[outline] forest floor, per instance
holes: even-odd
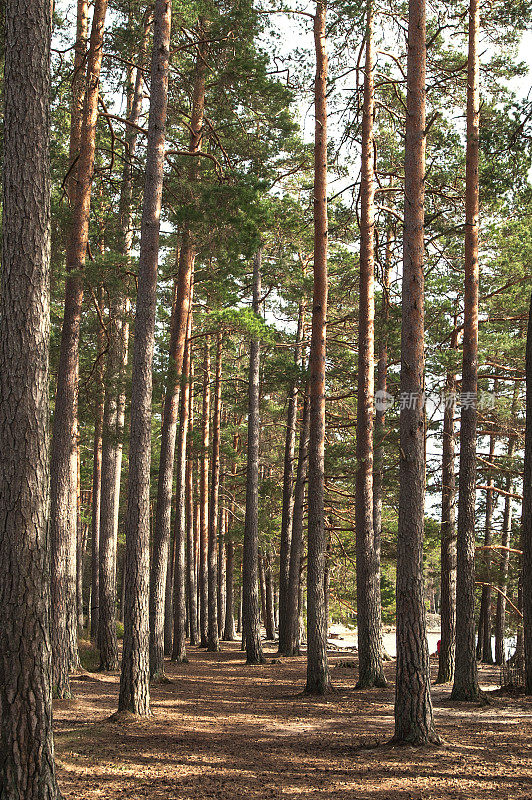
[[[266,645],[267,664],[247,667],[238,645],[223,643],[223,652],[213,654],[189,647],[189,664],[167,664],[167,673],[172,682],[151,687],[152,716],[147,721],[111,722],[108,717],[117,709],[119,674],[88,674],[74,681],[75,700],[54,702],[57,766],[64,798],[149,800],[259,800],[271,798],[390,800],[532,800],[532,698],[502,696],[493,692],[498,682],[498,667],[482,667],[481,684],[488,691],[486,704],[450,703],[450,686],[434,687],[433,697],[437,727],[445,746],[420,750],[386,746],[393,733],[393,684],[395,661],[386,665],[389,686],[386,690],[355,691],[356,670],[344,664],[357,661],[353,654],[330,653],[331,672],[336,692],[318,700],[302,696],[305,676],[305,657],[276,660],[274,647]]]

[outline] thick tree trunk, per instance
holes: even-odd
[[[109,324],[108,328],[110,338],[106,369],[106,389],[104,410],[102,449],[102,480],[100,513],[99,630],[100,668],[104,670],[114,670],[118,668],[118,644],[116,626],[117,588],[116,584],[118,523],[126,397],[126,376],[129,342],[129,300],[119,287],[112,294]],[[131,255],[133,231],[132,208],[132,161],[136,150],[138,134],[134,126],[138,123],[142,107],[143,85],[143,71],[129,71],[127,93],[128,117],[131,124],[127,126],[125,134],[125,153],[119,206],[120,218],[119,246],[121,254],[129,262]],[[138,55],[139,67],[145,62],[147,41],[151,23],[145,22],[142,40]]]
[[[288,618],[287,622],[288,632],[288,639],[285,655],[299,655],[299,646],[300,638],[299,634],[300,622],[299,600],[301,577],[301,566],[303,550],[303,529],[305,490],[308,468],[308,449],[310,418],[310,406],[308,393],[305,393],[302,415],[297,468],[294,496],[294,504],[289,573],[287,608]]]
[[[523,505],[522,514],[521,545],[523,553],[522,560],[521,590],[523,619],[523,635],[525,674],[525,691],[528,695],[532,694],[532,297],[531,300],[527,333],[526,356],[526,410],[525,447],[523,481]]]
[[[461,411],[459,488],[457,538],[457,608],[455,674],[452,695],[453,700],[478,700],[479,694],[475,641],[475,543],[477,384],[478,362],[478,320],[479,286],[478,243],[479,209],[479,62],[478,46],[479,26],[479,0],[470,0],[469,15],[469,41],[467,97],[466,192],[464,320],[462,382],[462,396],[466,398]]]
[[[97,336],[97,350],[98,366],[96,371],[97,399],[94,428],[91,512],[91,595],[89,607],[90,619],[90,635],[92,640],[97,641],[98,637],[99,603],[99,553],[100,531],[101,481],[102,457],[102,441],[104,406],[105,390],[103,360],[103,354],[105,346],[105,329],[99,324]],[[99,286],[98,303],[101,313],[104,305],[103,286]]]
[[[149,714],[149,628],[148,623],[149,577],[150,493],[152,381],[159,240],[163,177],[171,18],[171,3],[167,0],[156,0],[154,12],[154,25],[145,183],[142,216],[132,379],[131,416],[129,462],[128,500],[125,524],[126,542],[124,627],[123,655],[118,710],[144,716]]]
[[[69,670],[78,665],[76,605],[76,547],[77,422],[80,324],[83,295],[82,271],[84,267],[88,240],[90,201],[94,160],[98,97],[104,22],[107,2],[100,0],[95,4],[86,76],[84,70],[87,33],[87,3],[79,2],[72,97],[68,192],[71,206],[71,217],[66,250],[66,264],[65,301],[54,413],[51,459],[51,496],[50,527],[52,546],[52,601],[54,692],[58,697],[70,697]]]
[[[501,535],[501,547],[498,586],[496,611],[495,632],[495,662],[499,665],[504,664],[505,654],[505,647],[504,643],[506,624],[506,596],[508,587],[509,549],[511,542],[512,520],[512,498],[506,495],[505,499],[502,530]],[[509,438],[507,453],[509,469],[513,461],[516,444],[516,436],[512,434]],[[511,420],[515,420],[519,395],[519,381],[515,381],[511,412]],[[506,479],[505,489],[508,493],[512,493],[512,478],[510,474]]]
[[[438,674],[436,683],[447,683],[452,681],[454,677],[456,607],[456,545],[455,500],[456,477],[455,472],[455,442],[454,419],[456,404],[456,379],[454,371],[448,370],[445,388],[442,453],[442,505],[441,528],[441,638]],[[455,349],[457,345],[457,330],[455,325],[452,337],[451,348]]]
[[[264,662],[260,632],[259,600],[258,589],[258,563],[259,559],[258,546],[258,512],[260,417],[260,339],[253,338],[250,343],[248,398],[248,426],[245,521],[244,526],[242,584],[242,616],[247,664],[258,664]],[[260,308],[261,286],[261,249],[256,252],[253,265],[253,311],[258,315]]]
[[[298,386],[295,382],[292,387],[288,398],[287,421],[284,456],[282,513],[280,543],[279,568],[279,653],[284,655],[287,648],[288,637],[287,622],[287,604],[292,527],[293,517],[293,484],[294,460],[298,406]],[[301,360],[304,334],[304,323],[306,304],[302,301],[299,306],[298,323],[296,342],[294,353],[294,362],[297,368]]]
[[[423,559],[425,472],[424,357],[424,209],[426,15],[425,0],[409,0],[406,136],[405,145],[405,189],[403,265],[401,354],[401,395],[404,399],[400,413],[399,517],[398,522],[396,601],[397,611],[397,659],[394,742],[422,745],[439,740],[434,728],[430,686],[430,668],[423,586]]]
[[[175,530],[174,543],[174,591],[173,616],[174,622],[172,660],[178,662],[186,662],[186,632],[185,628],[186,608],[186,552],[187,530],[187,486],[186,482],[187,460],[187,444],[189,428],[190,400],[190,379],[192,312],[190,307],[188,323],[188,333],[182,368],[183,375],[181,383],[180,400],[180,425],[177,450]],[[163,661],[161,657],[158,675],[163,671]],[[159,659],[151,661],[155,664]]]
[[[310,380],[310,422],[308,478],[309,484],[307,592],[307,679],[305,691],[310,694],[324,694],[330,686],[330,680],[327,656],[327,622],[325,612],[324,582],[326,541],[324,511],[325,396],[326,342],[326,322],[328,289],[327,266],[328,231],[327,208],[327,85],[328,63],[326,48],[326,0],[318,0],[314,18],[314,36],[316,63],[315,92],[314,201],[314,272],[312,330],[309,362]]]
[[[202,452],[200,462],[200,552],[199,575],[199,595],[200,647],[208,647],[208,555],[209,485],[208,480],[209,466],[210,420],[210,339],[208,335],[205,340],[204,351],[203,376],[202,421]]]
[[[3,129],[4,158],[3,170],[2,283],[0,294],[0,511],[0,706],[2,713],[0,740],[0,795],[7,800],[60,800],[55,774],[52,729],[52,686],[50,632],[50,553],[48,533],[49,467],[49,322],[50,208],[49,127],[51,8],[50,0],[8,0],[5,6],[5,69],[3,79],[4,110]]]
[[[212,444],[210,497],[208,527],[208,651],[215,652],[220,649],[218,634],[217,588],[218,584],[218,553],[217,530],[219,506],[220,468],[220,446],[222,367],[222,333],[218,332],[216,342],[215,387],[212,429],[213,427]]]
[[[386,685],[382,662],[381,616],[380,603],[380,568],[375,547],[373,520],[373,424],[374,402],[374,152],[373,142],[374,88],[373,74],[374,66],[373,8],[370,1],[367,13],[366,52],[362,130],[360,284],[359,292],[358,373],[356,456],[357,461],[355,514],[356,536],[357,598],[357,622],[359,669],[358,688],[382,687]]]

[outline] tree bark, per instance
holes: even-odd
[[[317,0],[314,18],[314,37],[316,62],[315,95],[314,199],[314,273],[312,327],[309,363],[310,379],[310,421],[308,478],[309,484],[307,592],[307,669],[306,694],[324,694],[329,689],[330,679],[327,655],[327,623],[325,611],[324,581],[326,540],[324,518],[325,393],[327,296],[328,292],[327,261],[328,235],[327,202],[327,85],[328,63],[326,48],[326,0]]]
[[[149,582],[150,488],[152,371],[154,342],[159,239],[164,163],[165,128],[166,123],[171,15],[171,3],[167,0],[155,0],[154,25],[145,183],[142,216],[132,378],[128,497],[125,525],[126,541],[124,630],[123,652],[118,711],[129,712],[143,716],[149,715],[149,628],[148,624]]]
[[[288,617],[288,640],[285,654],[289,656],[299,655],[299,646],[300,638],[299,633],[300,623],[299,600],[301,577],[301,566],[303,550],[303,528],[305,489],[308,467],[308,450],[310,415],[310,405],[308,395],[306,391],[303,406],[296,478],[294,494],[294,505],[290,560],[287,607]]]
[[[194,458],[193,453],[193,442],[192,438],[194,427],[194,401],[193,386],[194,370],[193,363],[191,358],[190,367],[189,390],[189,423],[188,452],[186,478],[187,524],[187,581],[188,603],[190,623],[190,645],[195,647],[199,642],[197,576],[197,563],[198,565],[195,531],[194,504],[193,469]]]
[[[234,487],[232,486],[232,496],[230,506],[230,521],[227,526],[225,547],[226,553],[226,602],[225,621],[223,639],[225,641],[234,641],[236,637],[234,614],[234,545],[231,528],[235,513]],[[235,460],[232,465],[231,474],[234,480],[237,474],[237,469],[236,456],[238,452],[239,437],[235,432],[233,442],[233,447],[235,454]],[[240,612],[240,602],[239,604],[239,614]]]
[[[532,694],[532,297],[531,299],[528,324],[526,351],[526,415],[524,465],[523,480],[523,505],[522,512],[521,545],[523,553],[522,560],[521,590],[523,619],[523,635],[525,674],[525,691],[528,695]]]
[[[220,639],[223,637],[225,622],[225,606],[226,584],[225,538],[227,529],[227,517],[228,519],[227,509],[220,503],[219,515],[218,538],[218,558],[217,581],[217,605],[218,635]],[[222,480],[220,492],[223,496]]]
[[[247,664],[258,664],[264,662],[260,632],[259,600],[258,589],[258,534],[259,445],[260,440],[260,340],[254,337],[250,343],[249,377],[248,390],[248,426],[245,521],[244,526],[242,575],[242,609],[243,635],[245,642]],[[253,266],[253,312],[259,315],[261,291],[261,249],[255,255]]]
[[[187,443],[189,427],[190,401],[190,373],[191,351],[192,310],[190,306],[188,322],[188,332],[182,367],[183,376],[181,381],[180,402],[180,425],[177,452],[176,485],[176,502],[174,548],[174,591],[173,616],[174,622],[172,660],[181,663],[187,661],[186,654],[186,633],[185,629],[186,607],[186,561],[187,519],[186,483],[187,457]],[[159,671],[155,674],[160,674],[163,670],[163,661],[161,657]]]
[[[284,655],[288,645],[287,612],[287,604],[293,513],[293,480],[297,417],[298,413],[298,384],[294,383],[291,388],[288,399],[286,431],[284,457],[282,510],[279,563],[279,653]],[[297,368],[301,360],[304,334],[305,302],[301,302],[299,306],[297,336],[294,352],[294,363]]]
[[[504,643],[506,624],[506,596],[508,587],[509,549],[511,542],[512,520],[512,498],[506,495],[505,499],[502,530],[501,535],[501,547],[498,587],[496,611],[495,634],[495,662],[499,665],[504,664],[505,654],[505,647]],[[519,395],[519,381],[515,381],[511,412],[511,420],[515,419]],[[514,457],[516,444],[516,435],[510,435],[508,442],[508,465],[512,463]],[[510,474],[506,481],[505,489],[508,493],[512,493],[512,478]]]
[[[492,596],[491,585],[483,585],[482,589],[480,613],[477,646],[477,659],[481,659],[483,663],[494,664],[492,648],[491,602]],[[485,526],[484,543],[486,548],[491,547],[493,538],[492,532],[493,514],[493,490],[489,488],[486,492]],[[484,552],[486,574],[483,578],[484,583],[490,584],[491,551],[487,548]],[[490,438],[489,456],[488,460],[492,464],[495,451],[495,438],[492,434]],[[489,487],[493,486],[493,476],[491,470],[486,480]],[[494,391],[497,391],[495,386]]]
[[[202,453],[200,461],[200,553],[199,576],[200,632],[200,647],[207,647],[208,643],[208,532],[209,506],[208,499],[209,495],[208,488],[210,429],[210,339],[208,335],[205,340],[204,353],[203,376],[202,427]]]
[[[396,601],[397,613],[397,658],[394,742],[421,745],[440,741],[434,729],[430,684],[430,668],[423,586],[423,555],[425,476],[424,356],[424,223],[425,117],[426,9],[424,0],[410,0],[408,30],[406,137],[405,144],[405,196],[404,219],[401,350],[401,395],[403,399],[400,415],[399,517],[398,522]]]
[[[222,355],[222,333],[218,331],[216,339],[215,385],[212,430],[211,478],[208,529],[208,651],[215,652],[219,650],[217,597],[218,577],[218,551],[217,530],[219,507],[220,470],[220,446]]]
[[[97,399],[94,428],[92,489],[91,508],[91,591],[90,614],[90,635],[92,640],[97,641],[98,637],[99,605],[99,559],[101,487],[102,450],[102,439],[105,392],[103,358],[105,343],[105,329],[99,324],[97,335],[97,350],[98,366],[96,371]],[[103,291],[103,286],[100,286],[98,292],[98,303],[101,313],[104,304]]]
[[[2,267],[0,302],[0,511],[0,705],[2,720],[0,736],[0,793],[3,799],[59,800],[60,793],[56,782],[52,730],[52,688],[50,626],[50,551],[48,533],[49,467],[49,359],[50,171],[49,167],[51,10],[49,0],[8,0],[5,6],[5,69],[3,78],[4,120]]]
[[[102,482],[100,515],[99,628],[100,670],[116,670],[118,666],[118,643],[116,627],[117,587],[116,583],[118,522],[126,398],[126,376],[129,342],[129,301],[121,286],[112,291],[109,325],[109,348],[106,366],[106,387],[104,411],[102,447]],[[127,98],[128,118],[131,124],[126,127],[125,138],[125,152],[119,206],[120,227],[119,240],[119,251],[126,261],[130,262],[133,236],[132,197],[133,183],[132,164],[138,142],[138,133],[135,127],[138,123],[142,108],[143,84],[143,70],[139,69],[135,72],[131,69],[128,75]],[[141,68],[145,61],[148,37],[151,24],[145,17],[142,40],[137,57]]]
[[[359,299],[357,422],[356,453],[357,464],[356,475],[355,525],[356,529],[357,621],[359,668],[358,688],[382,687],[386,685],[382,662],[381,616],[380,603],[380,570],[375,547],[373,520],[373,430],[374,396],[374,159],[373,132],[374,106],[374,65],[373,8],[370,1],[367,13],[363,116],[362,121],[361,214],[360,276]]]
[[[441,528],[441,637],[437,683],[447,683],[452,681],[454,676],[456,609],[456,545],[455,500],[456,477],[455,472],[455,442],[454,419],[456,404],[456,376],[451,368],[447,373],[445,390],[442,453],[442,505]],[[451,349],[457,349],[457,329],[455,323],[451,343]]]
[[[272,559],[271,554],[268,549],[264,555],[265,587],[266,615],[265,621],[266,639],[270,641],[275,640],[275,620],[274,597],[272,570]]]
[[[479,275],[478,252],[479,196],[479,62],[478,46],[479,26],[479,0],[470,0],[469,15],[469,40],[467,96],[466,194],[465,263],[462,395],[467,401],[462,403],[460,433],[460,458],[457,537],[457,608],[455,674],[452,695],[453,700],[477,700],[480,693],[478,682],[475,642],[474,594],[475,578],[476,435],[477,413],[478,331]]]

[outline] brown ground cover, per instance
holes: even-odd
[[[390,685],[387,690],[355,691],[356,669],[336,665],[355,657],[331,653],[332,675],[336,691],[325,699],[306,698],[300,694],[304,685],[305,658],[288,658],[276,663],[273,647],[268,652],[268,664],[248,668],[237,644],[224,644],[223,652],[215,655],[191,647],[188,665],[166,664],[171,683],[152,686],[152,716],[148,721],[109,722],[117,704],[119,674],[89,674],[73,683],[77,699],[54,703],[57,761],[61,788],[65,798],[175,800],[301,798],[396,800],[532,800],[532,698],[489,695],[487,704],[458,704],[449,702],[450,686],[433,688],[437,727],[446,745],[436,749],[391,748],[384,745],[393,733],[393,691],[394,661],[386,665]],[[498,668],[482,668],[481,681],[484,686],[497,684]]]

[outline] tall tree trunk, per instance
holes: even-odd
[[[200,623],[200,647],[208,647],[208,544],[209,496],[208,487],[210,430],[210,337],[206,336],[204,350],[203,379],[202,424],[202,453],[200,461],[200,554],[199,577]]]
[[[299,644],[300,640],[299,631],[300,625],[299,600],[301,577],[301,568],[303,549],[303,528],[305,489],[308,467],[308,449],[310,418],[310,406],[308,393],[305,393],[300,434],[297,470],[294,494],[294,507],[290,558],[287,606],[288,618],[287,622],[288,636],[286,655],[299,655]]]
[[[105,390],[104,377],[103,356],[105,345],[105,329],[99,324],[97,335],[97,353],[98,365],[96,371],[97,399],[94,428],[92,485],[91,510],[91,599],[89,611],[90,615],[90,635],[92,640],[97,640],[98,636],[99,604],[99,553],[100,531],[101,479],[102,457],[102,438]],[[103,286],[100,286],[98,292],[98,303],[101,314],[104,305]]]
[[[186,479],[187,461],[187,443],[189,427],[190,401],[190,379],[192,312],[190,307],[188,322],[188,333],[182,368],[183,375],[181,380],[180,403],[180,425],[177,452],[176,485],[176,502],[174,548],[174,591],[173,616],[174,622],[172,660],[178,662],[186,662],[186,633],[185,628],[186,606],[186,563],[187,517]],[[161,662],[157,675],[163,671],[163,659],[160,657],[152,660],[152,664]]]
[[[441,601],[440,613],[441,619],[441,637],[437,683],[447,683],[452,681],[454,677],[456,610],[456,545],[455,500],[456,477],[455,472],[455,442],[454,419],[456,404],[456,377],[453,369],[448,369],[445,388],[442,453],[442,505],[441,528]],[[457,345],[456,319],[451,342],[451,349],[456,349]]]
[[[0,515],[0,705],[2,712],[0,739],[0,793],[4,799],[59,800],[60,793],[56,782],[52,730],[52,688],[50,631],[50,553],[48,533],[49,467],[49,328],[50,204],[49,127],[51,8],[49,0],[9,0],[5,5],[5,48],[3,141],[4,147],[3,178],[2,269],[0,299]]]
[[[258,584],[258,535],[258,512],[260,419],[260,340],[254,337],[250,343],[249,377],[248,390],[248,426],[245,521],[244,527],[242,578],[242,602],[243,634],[245,641],[247,664],[258,664],[264,662],[260,632]],[[259,315],[261,292],[261,249],[255,255],[253,266],[253,312]]]
[[[99,630],[100,668],[104,670],[114,670],[118,668],[118,644],[116,626],[117,594],[116,576],[117,568],[117,540],[126,396],[126,374],[129,344],[129,323],[128,318],[130,303],[122,288],[118,287],[112,293],[109,326],[109,348],[106,366],[106,383],[102,443],[102,479],[100,517],[99,614]],[[138,123],[142,108],[143,84],[143,71],[140,67],[135,73],[132,69],[128,75],[127,97],[128,125],[125,132],[125,156],[123,168],[119,206],[120,224],[119,249],[126,261],[130,262],[133,236],[132,201],[133,180],[132,175],[132,162],[137,147],[138,133],[135,127]],[[138,55],[139,67],[145,63],[147,43],[151,23],[145,17],[143,33]]]
[[[395,742],[419,745],[440,741],[434,729],[430,684],[430,668],[423,586],[423,552],[425,481],[424,348],[424,207],[426,15],[425,0],[409,0],[406,134],[405,147],[405,192],[403,261],[401,357],[401,396],[405,398],[400,413],[399,518],[398,523],[396,601],[397,611],[397,663],[395,705]]]
[[[149,629],[148,624],[149,578],[150,492],[152,372],[154,344],[157,277],[167,101],[171,12],[170,0],[155,0],[154,25],[145,182],[142,217],[133,361],[129,461],[128,498],[125,526],[126,540],[124,628],[123,652],[118,711],[132,713],[144,716],[149,714]]]
[[[265,588],[266,614],[265,621],[266,639],[272,642],[275,638],[275,620],[274,597],[272,570],[272,556],[268,549],[264,554]]]
[[[477,648],[477,658],[488,664],[493,664],[491,612],[491,585],[483,585],[482,589]],[[486,503],[484,544],[485,548],[491,548],[493,537],[492,533],[493,513],[493,490],[489,488],[486,492]],[[483,579],[486,584],[490,584],[491,549],[484,550],[485,558],[485,567],[486,573]],[[495,436],[490,435],[489,462],[492,464],[495,451]],[[493,486],[493,476],[490,470],[486,481],[489,487]],[[495,384],[494,390],[495,394],[497,389]]]
[[[164,608],[165,584],[170,536],[172,491],[179,403],[179,391],[187,330],[189,311],[191,303],[192,279],[195,255],[192,233],[186,228],[182,236],[177,284],[177,297],[170,341],[163,424],[161,430],[161,442],[156,513],[150,586],[150,671],[153,676],[164,670]],[[197,154],[201,147],[205,92],[206,59],[201,47],[197,55],[192,105],[189,146],[188,153]],[[198,158],[191,158],[188,179],[191,184],[197,179]]]
[[[173,611],[174,575],[175,551],[175,530],[171,535],[171,539],[169,547],[169,555],[167,565],[165,592],[164,621],[164,657],[171,657],[173,645],[173,626],[174,622]]]
[[[478,344],[479,266],[478,257],[479,201],[479,60],[478,47],[479,25],[479,0],[470,0],[469,15],[469,40],[467,96],[466,194],[464,321],[462,384],[462,395],[467,400],[462,404],[460,432],[460,458],[457,537],[457,610],[455,672],[452,696],[454,700],[477,700],[479,691],[475,645],[475,551],[476,451]]]
[[[291,388],[288,399],[286,431],[284,457],[282,510],[279,563],[279,653],[284,655],[287,648],[288,637],[287,624],[287,603],[290,555],[293,515],[293,484],[294,460],[298,406],[298,385],[296,381]],[[294,353],[294,361],[296,368],[300,364],[302,352],[304,334],[305,302],[301,302],[299,306],[297,335]]]
[[[216,342],[215,389],[214,394],[212,450],[211,461],[211,475],[208,532],[208,651],[215,652],[220,649],[218,634],[217,594],[218,576],[218,554],[217,529],[219,506],[220,468],[220,445],[222,354],[222,333],[218,332]]]
[[[521,590],[523,619],[523,635],[525,674],[525,691],[528,695],[532,694],[532,297],[531,299],[528,324],[526,351],[526,411],[525,444],[523,481],[523,505],[522,514],[521,545],[523,553],[522,560]]]
[[[373,520],[373,435],[374,391],[374,163],[373,130],[374,108],[374,62],[373,9],[371,1],[368,5],[366,35],[366,53],[362,131],[361,212],[360,276],[357,418],[356,455],[357,460],[355,517],[356,529],[357,607],[357,621],[359,668],[358,688],[381,687],[386,685],[382,662],[381,616],[379,583],[380,570],[375,547]]]
[[[232,493],[230,507],[230,515],[226,530],[226,540],[225,544],[226,556],[226,600],[225,621],[223,637],[223,641],[234,641],[236,637],[234,614],[234,544],[231,530],[235,513],[234,485],[231,488]],[[231,473],[234,482],[237,474],[237,469],[236,456],[238,452],[239,437],[235,432],[233,443],[235,458],[232,465]]]
[[[325,612],[324,582],[326,541],[324,511],[325,402],[326,334],[327,299],[328,295],[327,260],[328,236],[327,201],[327,85],[328,63],[326,48],[326,0],[317,0],[314,21],[314,37],[316,62],[315,95],[314,199],[314,272],[312,330],[309,362],[310,380],[310,422],[308,478],[309,484],[307,592],[307,678],[305,691],[310,694],[323,694],[329,689],[330,679],[327,655],[327,622]]]
[[[193,390],[194,368],[191,356],[190,366],[189,389],[189,428],[186,479],[187,525],[187,590],[190,625],[190,644],[193,646],[199,644],[198,607],[197,582],[197,552],[195,532],[193,465],[194,461],[192,436],[194,428],[194,397]]]
[[[266,598],[265,575],[264,559],[261,550],[259,550],[258,570],[259,582],[259,589],[260,605],[262,625],[266,627]]]
[[[77,646],[76,593],[76,545],[77,414],[78,394],[80,321],[83,296],[83,283],[81,275],[84,266],[88,237],[91,186],[93,170],[103,27],[107,3],[100,1],[95,7],[86,75],[84,70],[88,26],[87,3],[80,0],[78,4],[77,29],[72,93],[68,191],[71,208],[71,216],[66,251],[65,301],[54,413],[51,459],[50,514],[50,529],[52,545],[52,616],[54,692],[60,698],[70,697],[69,670],[78,665]]]
[[[495,634],[495,662],[499,665],[504,664],[505,654],[505,648],[504,644],[506,624],[506,595],[508,587],[509,549],[511,542],[512,518],[512,499],[508,494],[505,498],[502,530],[501,535],[501,547],[498,586],[496,611]],[[519,382],[515,381],[510,419],[515,420],[519,395]],[[514,457],[516,444],[516,436],[511,434],[508,441],[508,464],[510,469]],[[508,493],[512,492],[512,478],[510,474],[506,479],[505,489]]]
[[[218,538],[218,558],[217,581],[217,604],[218,634],[219,638],[223,638],[225,620],[226,571],[225,550],[225,539],[227,528],[227,520],[228,516],[227,509],[220,503],[219,515]],[[223,497],[223,487],[220,491]]]

